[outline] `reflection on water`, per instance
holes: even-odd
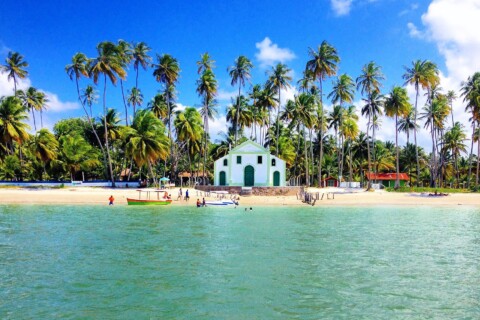
[[[96,318],[275,319],[353,319],[428,318],[451,319],[480,318],[480,211],[473,208],[320,208],[259,208],[246,212],[239,208],[154,208],[55,206],[0,206],[0,318]]]

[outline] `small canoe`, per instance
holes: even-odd
[[[168,205],[172,203],[172,201],[171,199],[163,200],[144,200],[127,198],[127,201],[128,205]]]

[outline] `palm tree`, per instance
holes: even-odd
[[[319,83],[319,92],[321,112],[320,111],[321,118],[320,123],[324,123],[323,96],[323,81],[328,77],[335,76],[337,71],[340,59],[335,48],[325,41],[323,41],[316,51],[309,47],[309,55],[311,59],[306,64],[306,70],[310,71],[314,80],[317,79]],[[321,177],[323,158],[323,129],[320,125],[320,137],[319,139],[320,143],[318,171],[318,184],[321,185]]]
[[[200,152],[201,145],[201,141],[203,137],[202,120],[200,113],[194,108],[186,108],[184,112],[177,111],[174,123],[177,135],[177,140],[182,143],[186,144],[187,153],[189,165],[190,176],[192,176],[192,165],[191,160],[194,155]]]
[[[16,142],[20,145],[27,140],[29,136],[27,131],[31,128],[24,122],[29,118],[26,110],[22,105],[19,99],[13,96],[0,98],[0,141],[4,143],[10,155],[14,155],[14,147],[13,142]]]
[[[132,58],[134,70],[136,71],[136,79],[135,86],[138,90],[138,81],[139,67],[141,67],[145,70],[146,70],[152,60],[152,59],[148,54],[151,50],[151,48],[144,42],[138,42],[131,45],[132,54],[131,52],[133,58]]]
[[[437,171],[436,148],[436,141],[438,141],[438,131],[443,129],[444,119],[448,116],[449,108],[447,100],[444,95],[439,98],[435,98],[428,104],[423,108],[424,112],[421,115],[420,119],[425,119],[426,121],[424,127],[426,128],[430,128],[432,141],[432,159],[431,182],[431,186],[434,187],[436,186]]]
[[[353,162],[352,155],[352,146],[353,140],[358,134],[358,127],[357,120],[358,122],[358,117],[356,113],[355,106],[351,105],[343,112],[341,132],[341,136],[347,140],[349,149],[349,182],[352,182],[353,173],[352,166]],[[343,170],[343,151],[342,154],[342,164],[341,173]],[[342,142],[342,151],[344,144]]]
[[[201,97],[202,95],[203,105],[202,111],[204,123],[204,146],[203,163],[204,161],[203,170],[203,185],[206,181],[205,176],[206,159],[207,157],[208,141],[208,133],[209,129],[208,124],[209,115],[213,115],[214,114],[211,109],[215,102],[215,97],[217,93],[217,81],[214,74],[212,70],[208,69],[205,69],[197,81],[197,92]]]
[[[265,113],[269,116],[261,118],[262,120],[261,129],[265,126],[263,134],[260,132],[261,140],[261,145],[265,144],[266,133],[265,132],[269,127],[271,122],[270,117],[271,119],[271,109],[275,107],[278,102],[275,97],[275,93],[272,89],[267,86],[265,86],[263,90],[262,89],[259,95],[258,102],[261,114]]]
[[[24,69],[29,66],[28,62],[24,61],[24,57],[20,54],[18,52],[14,52],[10,51],[7,56],[5,65],[0,65],[0,71],[3,73],[7,73],[7,80],[13,79],[14,83],[14,95],[16,95],[17,89],[17,85],[18,79],[23,79],[28,76],[28,72]]]
[[[473,151],[473,147],[475,138],[476,126],[480,119],[480,72],[476,72],[473,76],[468,77],[467,81],[462,82],[462,91],[461,96],[464,97],[464,102],[468,102],[465,111],[469,111],[472,115],[470,119],[472,126],[473,130],[472,132],[471,147],[469,159],[469,172],[467,180],[467,187],[470,187],[471,165]],[[478,184],[478,173],[477,175],[476,184]]]
[[[398,130],[399,132],[403,132],[406,134],[407,138],[407,145],[409,142],[409,138],[411,130],[412,132],[416,128],[420,127],[414,123],[414,114],[412,109],[407,115],[402,118],[398,120]]]
[[[129,42],[122,40],[118,40],[117,44],[117,48],[119,57],[123,64],[123,68],[127,68],[128,64],[129,65],[133,58],[133,53],[131,44]],[[128,113],[127,102],[125,98],[124,90],[123,81],[124,80],[120,79],[120,82],[123,102],[125,110],[125,118],[126,124],[128,127]]]
[[[352,103],[354,95],[355,86],[351,77],[347,74],[343,74],[338,77],[336,81],[334,81],[332,91],[328,96],[331,100],[333,104],[339,103],[342,108],[345,101],[347,103]],[[343,168],[343,144],[340,138],[341,157],[339,155],[339,179],[340,181],[343,174],[342,170]],[[341,117],[338,126],[341,130],[342,123],[342,119]]]
[[[171,110],[170,101],[170,91],[172,87],[174,87],[176,82],[178,81],[180,70],[178,62],[174,57],[168,54],[164,54],[162,55],[157,55],[157,61],[158,63],[154,65],[154,70],[153,74],[157,82],[159,82],[165,86],[164,91],[166,95],[166,99],[168,111],[168,138],[171,139],[171,125],[170,108]]]
[[[305,93],[303,93],[296,97],[295,96],[294,107],[292,114],[292,125],[297,126],[297,131],[300,135],[300,127],[302,127],[302,134],[304,142],[304,155],[305,171],[306,185],[310,186],[309,166],[308,161],[307,149],[306,128],[313,128],[314,124],[314,120],[313,113],[315,102],[315,96]],[[301,150],[297,150],[298,153]]]
[[[95,84],[97,84],[99,76],[103,73],[104,77],[103,104],[104,118],[104,130],[105,144],[109,168],[110,177],[112,182],[112,187],[115,187],[115,181],[113,173],[112,163],[109,148],[109,140],[107,134],[107,128],[106,117],[107,113],[106,100],[107,76],[113,85],[115,85],[117,81],[117,76],[121,79],[125,79],[126,75],[126,72],[123,68],[123,63],[118,54],[118,51],[115,45],[111,42],[102,42],[97,45],[98,58],[93,59],[90,63],[90,73]]]
[[[82,53],[76,53],[72,58],[72,63],[66,66],[65,70],[72,81],[75,77],[75,81],[77,90],[78,98],[86,115],[91,128],[94,133],[103,154],[104,153],[104,149],[100,139],[94,127],[92,116],[92,110],[91,108],[92,104],[96,102],[96,93],[94,88],[89,85],[83,90],[83,94],[81,96],[79,85],[79,80],[82,76],[87,77],[89,76],[88,65],[90,60]],[[86,110],[86,105],[88,105],[90,109],[90,113]]]
[[[453,107],[453,101],[457,99],[458,98],[455,91],[453,90],[449,90],[446,96],[450,106],[450,111],[452,119],[452,126],[456,125],[455,124],[454,120]]]
[[[129,105],[133,106],[133,112],[135,115],[136,111],[136,106],[140,107],[142,105],[143,101],[143,95],[140,89],[133,87],[130,91],[127,101]]]
[[[41,129],[33,137],[30,144],[33,152],[35,156],[38,160],[42,162],[43,166],[43,173],[46,174],[45,166],[51,161],[57,158],[59,144],[54,135],[47,129]]]
[[[46,101],[45,94],[39,91],[33,87],[29,87],[26,91],[18,90],[17,95],[26,110],[31,112],[33,118],[35,131],[37,130],[34,111],[42,110],[44,105]]]
[[[268,79],[266,85],[268,87],[278,94],[278,106],[276,122],[277,124],[275,139],[276,137],[276,156],[278,156],[279,150],[278,151],[279,133],[279,117],[281,110],[281,90],[284,89],[284,90],[291,87],[289,83],[292,79],[290,74],[291,70],[285,65],[279,62],[274,68],[273,66],[268,75]]]
[[[240,110],[240,104],[241,88],[245,86],[245,81],[249,81],[251,76],[250,71],[253,65],[249,59],[241,54],[235,61],[233,66],[228,67],[228,71],[231,78],[231,85],[233,86],[238,83],[238,90],[237,109],[236,114],[237,118],[235,121],[235,145],[237,144],[238,130],[237,126],[239,122],[238,117],[240,113],[239,108]]]
[[[210,55],[206,52],[201,55],[200,60],[196,62],[196,63],[198,67],[197,73],[200,75],[201,74],[205,71],[208,70],[212,71],[215,66],[215,61],[211,59]]]
[[[451,150],[454,158],[455,165],[454,165],[456,173],[455,176],[456,176],[457,186],[459,186],[459,181],[460,177],[458,167],[458,158],[462,152],[467,152],[467,148],[464,142],[466,139],[466,135],[463,129],[463,125],[457,121],[450,130],[445,133],[443,149],[447,150]]]
[[[154,96],[154,97],[148,104],[149,109],[153,112],[155,116],[166,123],[166,119],[168,118],[168,108],[165,95],[164,93],[159,93]]]
[[[438,69],[435,64],[427,60],[417,60],[412,62],[411,68],[405,67],[405,73],[402,78],[405,80],[405,84],[413,84],[416,92],[414,111],[414,122],[416,127],[418,107],[417,109],[419,90],[421,86],[423,90],[428,90],[430,87],[439,83]],[[418,153],[417,135],[417,131],[415,127],[414,134],[414,139],[416,150],[417,174],[417,186],[418,186],[420,175],[420,167]]]
[[[404,117],[408,115],[411,110],[411,105],[409,101],[408,96],[406,89],[396,86],[394,86],[389,94],[386,98],[384,103],[385,113],[388,117],[395,117],[395,130],[396,140],[395,144],[396,150],[396,176],[395,189],[399,188],[400,185],[399,180],[400,167],[399,166],[399,158],[398,135],[398,117]]]
[[[259,99],[261,95],[261,85],[257,84],[253,86],[251,91],[249,95],[250,97],[253,101],[252,105],[250,106],[252,114],[253,119],[253,129],[251,133],[251,137],[255,136],[253,137],[255,138],[251,140],[257,141],[257,132],[256,128],[260,121],[261,107],[259,103]]]
[[[151,165],[161,158],[163,160],[167,158],[170,140],[165,136],[163,123],[148,109],[144,109],[137,112],[134,117],[131,128],[127,135],[127,154],[133,158],[136,164],[140,167],[147,163],[149,171],[155,185],[157,184],[155,176]]]
[[[99,161],[94,157],[92,155],[93,150],[91,145],[81,136],[77,134],[72,135],[65,135],[60,138],[59,141],[60,148],[59,149],[61,152],[60,157],[63,164],[70,173],[70,179],[73,181],[75,178],[76,172],[83,168],[90,168],[95,167],[99,165]]]
[[[249,127],[253,122],[253,114],[249,108],[247,99],[243,96],[239,96],[234,101],[232,97],[232,103],[231,107],[227,108],[226,120],[232,123],[232,127],[234,128],[237,133],[237,139],[238,137],[238,127],[242,132],[245,127]]]
[[[369,133],[369,129],[371,124],[371,120],[375,112],[374,108],[376,107],[376,98],[381,99],[380,88],[381,84],[380,81],[385,79],[381,71],[381,67],[376,64],[376,63],[372,61],[362,67],[362,74],[356,79],[357,89],[358,91],[360,88],[362,95],[366,94],[367,98],[366,101],[367,103],[365,107],[369,110],[364,112],[362,109],[362,114],[368,114],[367,129],[367,136]],[[371,171],[370,146],[368,144],[368,169],[370,173]],[[367,190],[371,188],[371,181],[369,178]],[[373,133],[373,141],[375,141],[375,136]],[[375,150],[373,150],[373,156],[375,154]],[[375,161],[375,155],[373,160]],[[373,148],[375,145],[373,143]]]

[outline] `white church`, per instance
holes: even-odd
[[[269,151],[257,143],[249,140],[231,150],[227,155],[216,160],[214,164],[214,186],[242,186],[246,187],[259,186],[286,186],[286,163],[278,157],[271,155]]]

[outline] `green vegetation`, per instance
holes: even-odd
[[[111,181],[147,179],[155,184],[161,176],[169,176],[172,182],[180,184],[180,174],[191,177],[183,183],[212,183],[214,161],[247,139],[256,141],[287,162],[287,177],[292,185],[320,185],[321,180],[330,176],[339,177],[344,181],[361,181],[370,189],[365,180],[365,173],[404,172],[410,176],[409,184],[416,188],[397,188],[397,191],[445,192],[478,190],[480,171],[480,125],[480,72],[475,73],[463,83],[461,92],[444,92],[440,86],[439,70],[435,64],[427,60],[413,61],[403,75],[404,86],[396,86],[382,94],[382,68],[373,61],[366,63],[355,78],[347,74],[337,75],[341,57],[332,45],[324,41],[315,49],[310,48],[302,78],[294,85],[290,68],[280,63],[268,70],[266,83],[252,83],[251,71],[254,66],[248,57],[240,55],[227,70],[232,85],[239,93],[228,106],[220,106],[216,99],[218,88],[214,61],[208,53],[202,54],[197,62],[198,79],[196,85],[200,107],[181,110],[177,107],[176,86],[181,72],[179,60],[168,54],[152,55],[150,47],[145,42],[131,43],[121,40],[116,43],[105,41],[98,44],[95,57],[88,57],[81,52],[74,54],[65,71],[72,81],[85,117],[59,120],[54,126],[53,133],[43,127],[42,113],[49,107],[45,94],[33,87],[17,91],[18,80],[28,76],[28,63],[21,54],[11,51],[0,69],[15,86],[11,96],[0,97],[0,180],[83,180],[106,179]],[[217,117],[220,108],[226,111],[227,129],[218,141],[213,141],[209,135],[209,122]],[[460,122],[454,122],[452,103],[458,97],[462,98],[472,126],[471,135]],[[152,98],[144,96],[138,78],[139,72],[149,72],[160,88]],[[427,129],[431,141],[428,152],[417,145],[417,132],[421,125]],[[119,84],[123,105],[110,108],[111,86]],[[380,130],[394,130],[395,142],[378,140],[376,136]],[[282,91],[295,86],[298,94],[287,102],[282,100]],[[381,127],[384,117],[395,119],[393,128]],[[410,102],[405,88],[410,85],[415,91],[415,102]],[[134,80],[130,85],[127,72],[132,65]],[[366,128],[359,127],[359,114],[366,119]],[[324,90],[325,81],[333,81],[331,92]],[[352,102],[361,99],[364,103],[358,111]],[[427,97],[425,105],[419,105],[420,93]],[[398,138],[406,135],[407,144],[400,146]],[[33,129],[26,124],[31,116]],[[333,105],[327,111],[325,104]]]
[[[396,189],[394,188],[386,188],[386,190],[390,192],[411,193],[411,192],[418,193],[429,193],[434,194],[435,192],[440,193],[446,194],[451,193],[471,193],[472,191],[468,189],[459,188],[461,189],[453,188],[439,188],[419,187],[400,187]]]

